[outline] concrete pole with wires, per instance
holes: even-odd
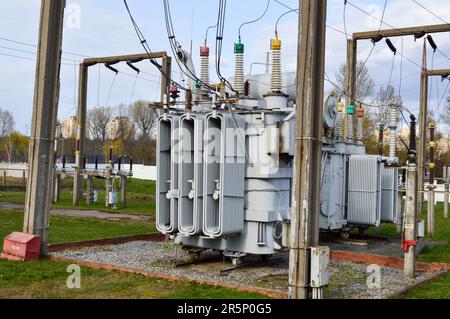
[[[418,198],[419,214],[421,214],[423,209],[425,185],[425,161],[426,151],[427,129],[428,98],[428,86],[427,63],[427,46],[426,39],[424,39],[422,68],[420,90],[420,99],[419,132],[418,147],[417,156],[418,178]]]
[[[311,286],[311,261],[310,256],[312,247],[317,247],[319,243],[319,230],[318,223],[320,207],[320,180],[322,141],[323,103],[325,51],[326,21],[327,1],[304,0],[298,2],[301,9],[299,25],[299,41],[297,71],[298,75],[296,125],[296,150],[294,163],[295,191],[293,202],[294,209],[291,221],[291,229],[289,267],[289,298],[296,299],[305,299],[310,298]],[[314,295],[318,296],[322,294],[316,291]]]
[[[403,227],[402,245],[404,250],[404,274],[411,278],[415,278],[416,266],[416,245],[417,235],[416,231],[417,225],[417,183],[416,148],[416,137],[415,133],[416,125],[414,116],[411,116],[410,148],[409,155],[409,160],[407,172],[407,183],[406,204],[405,219]]]
[[[76,161],[74,177],[73,192],[73,207],[77,207],[82,196],[83,190],[83,180],[81,174],[85,157],[86,124],[87,116],[86,118],[87,108],[87,94],[88,72],[88,66],[83,63],[81,63],[79,67],[79,83],[77,115],[77,122],[78,126],[76,144]]]
[[[39,45],[37,51],[37,58],[31,136],[29,150],[29,166],[23,230],[24,232],[40,236],[41,240],[41,256],[46,255],[47,249],[49,218],[53,189],[52,185],[55,131],[57,120],[60,79],[61,52],[65,1],[55,0],[41,0],[41,8],[39,34]]]

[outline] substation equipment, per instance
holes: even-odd
[[[296,73],[281,73],[281,42],[276,36],[271,42],[271,72],[267,74],[244,76],[244,45],[240,42],[235,45],[236,65],[235,76],[229,79],[235,90],[228,89],[224,82],[218,85],[215,93],[211,94],[206,85],[190,81],[191,94],[187,93],[186,102],[180,102],[167,96],[157,124],[157,229],[185,248],[218,250],[234,260],[247,254],[270,255],[288,249],[293,189],[293,168],[295,149],[295,117],[302,115],[296,113]],[[325,99],[322,149],[320,230],[340,233],[345,238],[355,227],[363,231],[372,226],[379,227],[381,223],[397,223],[398,175],[396,149],[398,112],[391,106],[390,143],[389,157],[367,155],[363,140],[364,111],[360,106],[344,105],[336,95],[330,95]],[[209,85],[209,48],[205,45],[201,50],[201,81]],[[185,52],[185,59],[191,73],[195,74],[191,57]]]

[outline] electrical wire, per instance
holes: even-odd
[[[244,26],[252,24],[257,22],[264,18],[268,11],[270,4],[271,0],[268,0],[264,11],[263,14],[256,19],[246,22],[242,23],[239,27],[238,32],[239,39],[241,39],[241,31],[243,27]]]
[[[343,19],[344,31],[346,36],[346,40],[348,40],[348,38],[347,34],[348,34],[347,30],[346,15],[347,2],[348,1],[344,0],[343,15]]]
[[[124,4],[129,16],[132,23],[133,27],[140,42],[140,43],[148,56],[150,63],[154,65],[166,80],[173,85],[175,85],[179,88],[183,90],[186,90],[186,88],[178,83],[172,79],[170,75],[166,74],[161,65],[151,56],[152,52],[148,44],[148,43],[139,27],[136,22],[132,14],[128,4],[127,0],[123,0]]]
[[[440,20],[446,24],[449,24],[450,25],[449,23],[438,15],[433,12],[422,4],[415,0],[411,0],[419,6],[421,7],[429,13]]]
[[[326,23],[326,27],[334,31],[342,34],[348,36],[346,37],[350,37],[352,36],[345,31],[340,30],[334,27],[327,24]],[[274,0],[275,2],[284,7],[290,10],[291,10],[295,11],[299,13],[300,11],[299,9],[295,9],[278,0]]]
[[[12,43],[23,45],[36,48],[38,47],[38,45],[25,42],[11,39],[3,37],[0,37],[0,40]],[[75,53],[67,51],[61,51],[62,53],[75,56],[86,58],[90,57],[83,54]]]
[[[223,37],[225,26],[226,16],[227,0],[219,0],[219,5],[217,25],[216,32],[216,43],[215,47],[216,55],[216,72],[219,79],[226,86],[237,95],[239,95],[239,92],[233,88],[232,84],[221,74],[221,59],[222,55]]]
[[[298,12],[300,10],[296,9],[291,9],[293,10],[290,10],[286,12],[279,16],[279,17],[276,22],[275,27],[275,34],[278,34],[278,26],[281,19],[285,16],[289,14],[294,12]]]
[[[181,46],[177,40],[174,31],[170,6],[169,0],[163,0],[166,29],[170,45],[176,61],[181,71],[189,78],[193,81],[200,84],[204,87],[208,88],[210,91],[214,91],[212,87],[205,83],[200,79],[186,66],[185,61],[182,60],[183,53],[181,51]],[[182,63],[188,72],[186,72],[180,63]]]

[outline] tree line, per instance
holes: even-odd
[[[122,157],[133,158],[133,162],[146,165],[156,165],[156,143],[153,137],[155,133],[156,123],[158,116],[157,111],[149,107],[149,101],[139,100],[130,105],[120,104],[115,107],[107,106],[98,106],[89,110],[87,116],[87,122],[88,132],[86,147],[86,152],[92,161],[92,157],[96,157],[101,161],[105,161],[110,148],[112,147],[114,157]],[[76,139],[73,137],[61,141],[59,151],[60,155],[65,157],[67,161],[73,161],[76,148]],[[108,131],[110,122],[117,118],[127,118],[129,122],[119,120],[115,128],[113,137]]]

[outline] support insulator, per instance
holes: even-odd
[[[235,62],[235,70],[234,89],[241,94],[244,92],[244,45],[239,39],[239,42],[234,44]]]
[[[281,58],[281,39],[280,41],[277,34],[275,38],[271,40],[272,60],[272,66],[271,87],[272,93],[281,93],[282,91],[282,81]]]
[[[205,45],[205,46],[201,47],[200,49],[201,69],[200,78],[202,82],[201,92],[203,96],[207,96],[209,92],[210,78],[210,51],[209,47]]]
[[[347,107],[347,113],[346,128],[347,142],[349,143],[353,142],[354,138],[354,122],[355,107],[353,104],[349,104]]]
[[[390,126],[389,124],[390,132],[389,155],[389,157],[392,161],[396,156],[397,148],[397,138],[398,118],[398,109],[396,105],[391,105],[390,108]]]
[[[430,144],[429,142],[430,151],[429,149],[430,162],[429,166],[430,170],[430,174],[429,181],[430,185],[434,185],[435,174],[435,170],[436,166],[435,161],[435,154],[437,143],[436,145],[435,139],[435,135],[436,125],[433,121],[429,124],[430,136]]]
[[[248,97],[249,95],[250,97],[250,84],[249,80],[246,80],[244,86],[244,96]]]
[[[414,115],[411,115],[410,117],[411,121],[410,126],[410,130],[409,153],[408,155],[410,163],[416,163],[416,119]]]
[[[379,126],[378,144],[378,154],[379,156],[383,156],[384,150],[384,126],[385,125],[381,124]]]

